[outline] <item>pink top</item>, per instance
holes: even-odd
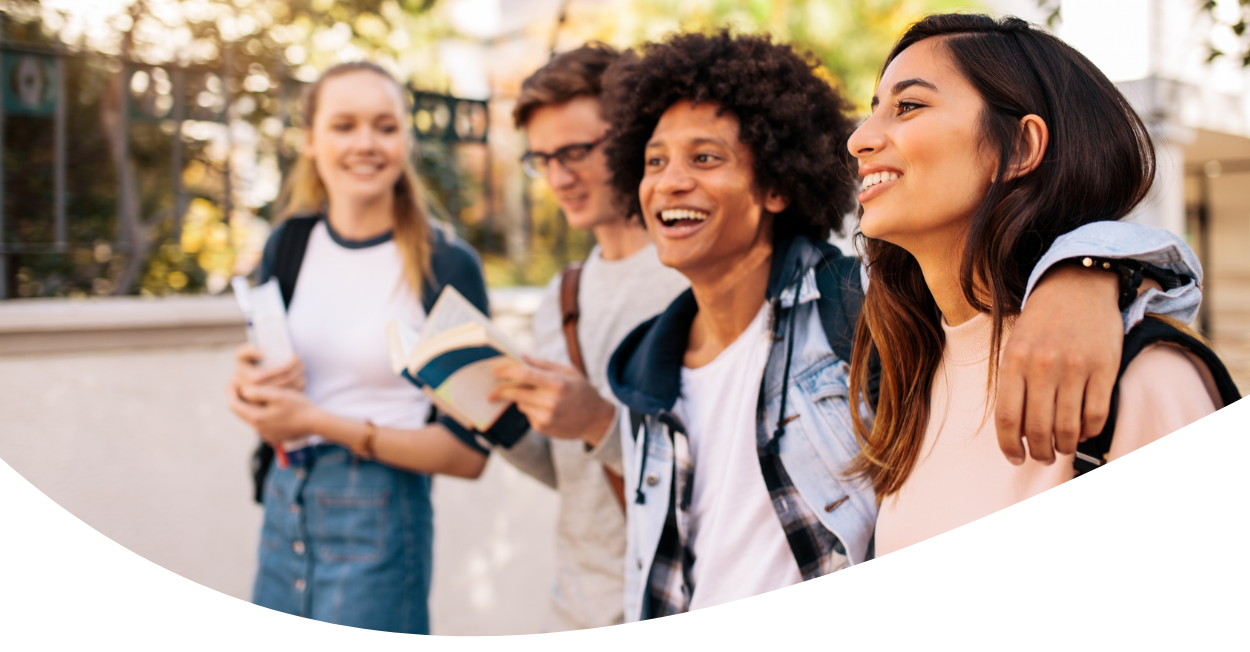
[[[947,343],[930,394],[931,413],[918,461],[898,494],[884,498],[877,521],[875,547],[878,557],[975,520],[1061,484],[1074,476],[1073,455],[1061,455],[1049,467],[1030,459],[1020,467],[1010,465],[998,446],[993,403],[987,401],[987,379],[992,319],[984,313],[954,328],[942,321]],[[1115,459],[1215,411],[1221,403],[1208,369],[1190,354],[1170,345],[1154,345],[1139,353],[1121,378],[1116,432],[1107,459]]]

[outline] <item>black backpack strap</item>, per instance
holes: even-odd
[[[819,315],[831,348],[835,354],[849,365],[852,357],[855,332],[864,299],[864,291],[861,278],[861,264],[858,258],[844,255],[836,247],[822,243],[819,247],[825,259],[815,268],[817,288],[821,296],[817,305]],[[869,360],[869,399],[874,408],[879,394],[880,362],[874,351]]]
[[[1191,335],[1163,320],[1148,316],[1125,336],[1120,368],[1111,398],[1110,408],[1106,425],[1099,435],[1079,444],[1074,464],[1077,477],[1104,464],[1111,445],[1116,427],[1120,381],[1132,360],[1145,349],[1153,344],[1166,343],[1180,346],[1196,356],[1205,364],[1212,375],[1224,405],[1228,405],[1240,399],[1240,394],[1225,365],[1207,345]]]
[[[291,217],[277,228],[266,246],[261,267],[260,282],[265,282],[271,277],[277,277],[284,304],[289,307],[312,229],[321,218],[317,216]],[[254,486],[254,501],[263,504],[263,487],[274,458],[274,449],[263,440],[254,451],[251,462],[251,470]]]
[[[273,276],[277,278],[285,306],[289,307],[305,254],[309,238],[312,230],[320,219],[320,216],[291,217],[281,227],[280,232],[276,234],[277,241],[273,259],[268,266]]]

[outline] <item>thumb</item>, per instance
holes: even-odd
[[[524,360],[531,366],[544,371],[557,372],[565,374],[574,374],[581,375],[574,368],[554,362],[532,357],[528,355],[523,355]]]
[[[275,400],[279,397],[281,390],[277,387],[254,385],[245,385],[240,388],[240,394],[246,400],[253,403],[265,403]]]

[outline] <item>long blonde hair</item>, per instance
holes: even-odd
[[[394,223],[393,236],[404,262],[404,278],[417,297],[421,298],[424,276],[430,274],[431,240],[431,225],[420,184],[411,157],[404,157],[402,172],[394,187]],[[310,156],[301,155],[288,175],[277,203],[278,209],[275,225],[293,216],[317,214],[323,211],[328,198],[325,187]],[[386,70],[370,62],[359,61],[338,64],[325,71],[318,80],[304,88],[301,98],[301,113],[304,129],[312,129],[317,110],[319,93],[325,80],[335,77],[361,71],[377,74],[397,87],[406,110],[409,102],[407,90]]]

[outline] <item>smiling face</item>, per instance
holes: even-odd
[[[717,115],[717,107],[707,102],[694,107],[689,101],[681,101],[669,108],[661,117],[646,147],[644,175],[639,188],[640,204],[661,262],[689,276],[702,269],[729,270],[751,250],[762,246],[771,247],[772,215],[785,209],[787,203],[775,193],[760,193],[755,184],[752,151],[740,141],[738,120],[728,113]]]
[[[873,112],[848,140],[849,151],[858,159],[863,188],[857,197],[864,208],[859,229],[867,236],[893,243],[920,257],[923,252],[960,252],[969,219],[989,190],[997,162],[980,144],[980,117],[985,106],[981,96],[951,62],[938,37],[917,42],[897,56],[885,70],[873,101]]]
[[[370,71],[354,71],[324,79],[318,92],[316,114],[313,118],[311,129],[306,130],[305,155],[311,157],[332,204],[342,202],[365,204],[387,199],[394,191],[408,153],[409,137],[402,125],[405,112],[400,89],[389,79]]]
[[[553,158],[547,164],[546,179],[569,223],[573,228],[586,229],[625,219],[625,212],[618,206],[610,182],[611,178],[601,144],[590,151],[586,159],[570,163],[573,170]],[[542,106],[534,110],[525,126],[529,150],[536,153],[553,154],[562,148],[572,145],[601,142],[609,125],[601,116],[599,99],[588,95],[582,95],[560,104]]]

